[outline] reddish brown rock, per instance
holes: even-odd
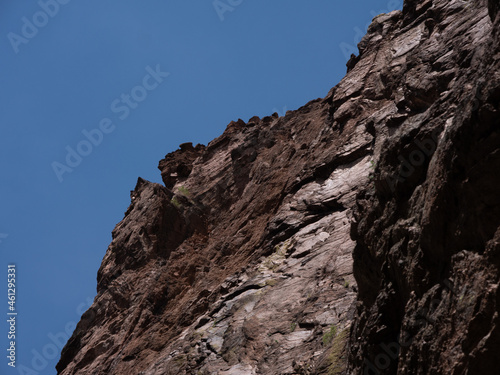
[[[500,86],[498,1],[405,1],[404,9],[375,17],[359,46],[360,55],[349,60],[347,76],[322,99],[316,99],[283,117],[271,116],[230,123],[224,133],[206,146],[185,144],[158,164],[166,187],[139,179],[123,221],[118,223],[98,274],[98,293],[92,307],[85,313],[64,350],[57,368],[59,374],[322,374],[343,373],[362,374],[497,373],[494,366],[499,347],[500,202],[498,196],[500,158],[499,115]]]
[[[171,189],[176,183],[184,181],[191,174],[193,162],[202,154],[205,147],[199,144],[194,147],[191,142],[181,144],[179,150],[169,154],[162,160],[160,162],[158,167],[161,171],[162,179],[166,187]]]

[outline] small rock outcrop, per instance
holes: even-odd
[[[158,167],[161,171],[162,180],[167,188],[171,189],[178,182],[184,181],[191,174],[193,163],[201,154],[204,149],[204,146],[199,144],[193,147],[192,143],[184,143],[180,145],[179,150],[167,155],[165,159],[161,160]]]
[[[255,117],[230,123],[224,133],[206,146],[187,143],[158,163],[165,186],[139,179],[124,219],[113,229],[113,238],[98,272],[96,298],[65,347],[57,367],[59,375],[130,374],[152,375],[169,374],[496,374],[496,355],[500,347],[500,272],[500,173],[500,60],[498,1],[406,0],[402,10],[376,16],[359,45],[360,54],[350,59],[346,77],[326,95],[282,116]]]

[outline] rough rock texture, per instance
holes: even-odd
[[[188,145],[167,156],[159,165],[167,186],[176,180],[171,189],[139,179],[137,186],[131,194],[132,203],[123,220],[113,231],[113,239],[98,273],[98,294],[92,307],[84,316],[64,350],[57,368],[60,374],[120,374],[128,372],[146,374],[207,374],[302,373],[315,369],[325,372],[331,367],[332,347],[336,348],[336,366],[342,368],[343,349],[354,310],[356,287],[352,272],[352,252],[355,244],[350,238],[351,214],[359,188],[370,183],[372,136],[353,122],[342,129],[331,121],[331,95],[326,99],[314,101],[284,117],[252,118],[247,124],[241,120],[229,124],[224,134],[205,147]],[[173,175],[180,164],[187,171],[182,180]]]
[[[191,143],[182,143],[179,151],[168,155],[159,163],[159,168],[161,171],[162,179],[166,187],[170,189],[178,182],[184,181],[191,174],[193,163],[202,153],[205,147],[199,144],[194,148]]]
[[[500,300],[499,277],[500,255],[500,121],[499,112],[500,90],[499,19],[495,19],[498,2],[474,1],[406,1],[403,16],[395,13],[391,20],[395,31],[381,39],[374,30],[365,37],[360,61],[355,67],[365,82],[380,76],[382,85],[375,95],[390,96],[396,111],[380,124],[375,123],[376,145],[381,138],[374,178],[375,188],[359,194],[355,213],[356,223],[351,229],[356,242],[354,270],[359,286],[359,302],[351,339],[350,367],[353,373],[416,374],[497,374],[500,349]],[[364,66],[362,61],[376,61],[372,66]],[[355,101],[359,102],[364,96],[362,91]]]
[[[406,1],[403,10],[377,16],[359,45],[360,55],[349,60],[347,76],[325,96],[285,115],[231,122],[224,133],[206,146],[185,144],[159,163],[165,187],[139,179],[124,219],[117,225],[98,274],[98,294],[65,347],[57,367],[58,374],[291,374],[390,373],[413,374],[444,373],[497,373],[494,365],[499,348],[500,199],[497,193],[500,180],[499,100],[500,92],[498,1]]]

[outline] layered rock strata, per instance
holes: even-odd
[[[347,76],[322,99],[314,100],[294,112],[230,123],[224,133],[206,146],[185,144],[158,164],[165,186],[139,179],[124,219],[117,225],[98,274],[97,296],[91,308],[85,313],[64,350],[57,366],[58,374],[343,374],[371,374],[492,373],[500,344],[499,321],[500,204],[498,195],[500,158],[499,117],[500,82],[497,1],[406,1],[403,10],[376,16],[359,45],[360,55],[350,58]]]

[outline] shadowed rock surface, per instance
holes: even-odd
[[[496,359],[500,349],[499,307],[500,225],[500,133],[499,114],[500,86],[498,1],[405,1],[404,9],[375,17],[359,46],[360,55],[349,60],[347,76],[325,96],[285,115],[231,122],[223,134],[205,146],[186,143],[159,163],[164,186],[139,179],[124,219],[117,225],[97,277],[97,296],[65,347],[57,367],[59,374],[364,374],[497,374]]]
[[[378,40],[376,35],[368,35],[362,43],[366,45],[356,68],[361,69],[360,63],[371,55],[377,62],[385,87],[389,87],[397,112],[386,117],[387,125],[374,123],[376,138],[383,137],[374,177],[374,189],[362,192],[357,198],[356,223],[351,229],[356,243],[354,254],[354,273],[359,285],[357,314],[351,337],[350,367],[353,373],[425,374],[493,374],[498,372],[498,354],[500,350],[500,291],[498,287],[500,259],[500,175],[500,119],[498,111],[500,98],[499,21],[496,17],[498,2],[406,1],[402,16],[394,15],[395,33]],[[400,56],[400,42],[409,50]]]

